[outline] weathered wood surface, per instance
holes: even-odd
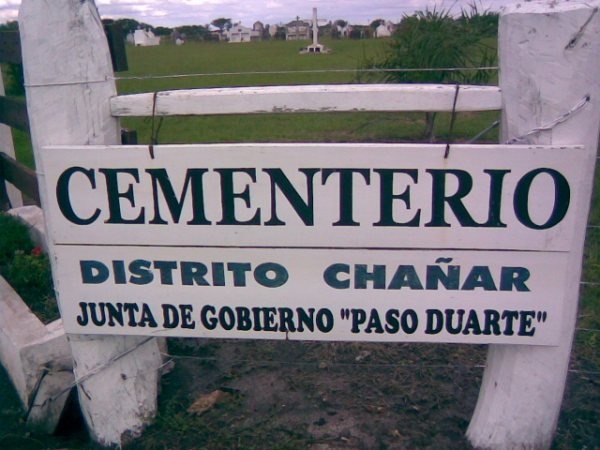
[[[138,135],[136,130],[126,129],[121,129],[121,143],[124,145],[137,145],[138,143]]]
[[[328,85],[222,88],[167,91],[119,96],[111,99],[111,113],[115,116],[152,116],[230,114],[263,113],[332,112],[357,111],[452,111],[456,92],[455,85],[385,85]],[[491,86],[460,86],[455,111],[480,111],[501,109],[501,93],[499,88]]]
[[[0,96],[0,123],[4,124],[17,129],[27,132],[29,131],[29,122],[25,100],[20,98]]]
[[[0,33],[0,63],[22,64],[20,41],[18,31],[5,31]]]
[[[27,422],[50,433],[54,432],[59,420],[73,381],[72,364],[68,343],[60,320],[45,326],[31,311],[9,284],[0,275],[0,360],[8,374],[27,413]]]
[[[119,24],[109,24],[104,27],[108,43],[114,70],[116,72],[128,70],[128,65],[122,28]],[[20,39],[18,31],[2,31],[0,34],[0,63],[22,64],[22,60]]]
[[[2,199],[1,202],[5,204],[0,207],[2,208],[11,207],[20,207],[23,203],[22,195],[19,190],[15,187],[9,184],[0,181],[2,185],[0,195]],[[2,152],[15,159],[15,153],[12,135],[12,131],[10,126],[0,123],[0,152]],[[3,98],[5,92],[2,74],[0,70],[0,98]],[[0,107],[0,116],[2,113],[2,107]]]
[[[40,205],[39,191],[37,177],[35,171],[20,163],[6,154],[0,151],[0,179],[4,179],[12,184],[33,201],[36,205]]]
[[[128,64],[125,46],[125,39],[121,25],[117,23],[112,23],[104,26],[105,31],[110,52],[112,65],[115,72],[128,71]]]
[[[500,53],[500,85],[504,98],[502,139],[509,140],[525,134],[537,127],[555,121],[588,96],[590,100],[580,112],[572,114],[568,119],[551,130],[534,134],[527,138],[527,143],[560,145],[578,143],[597,150],[600,124],[600,40],[600,1],[578,1],[567,2],[523,2],[507,7],[501,15],[499,43]],[[558,418],[567,374],[577,312],[579,286],[587,216],[579,215],[577,227],[580,231],[571,255],[568,274],[568,284],[571,288],[563,302],[565,306],[562,313],[565,325],[561,333],[560,346],[551,348],[491,345],[478,403],[467,433],[469,439],[476,448],[493,449],[541,449],[550,447]]]
[[[1,172],[0,173],[0,211],[5,211],[11,208],[10,201],[8,197],[8,195],[5,181],[3,180]]]
[[[34,155],[46,144],[120,144],[120,127],[117,119],[111,116],[108,99],[116,95],[116,91],[106,38],[96,6],[92,0],[54,0],[50,2],[22,0],[19,17],[25,81]],[[156,339],[125,337],[107,337],[73,336],[70,340],[83,415],[93,439],[101,444],[121,446],[123,436],[137,436],[155,413],[161,357]],[[45,192],[41,192],[42,204],[46,203]]]

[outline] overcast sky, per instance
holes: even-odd
[[[102,18],[116,18],[127,17],[156,26],[172,26],[188,24],[207,24],[219,17],[231,18],[235,22],[241,22],[246,25],[251,25],[258,20],[268,24],[289,22],[298,16],[303,19],[311,17],[313,7],[317,7],[319,18],[329,20],[343,19],[353,24],[366,24],[377,18],[381,18],[397,22],[406,14],[429,7],[437,6],[459,12],[461,7],[473,3],[474,0],[447,0],[443,1],[425,0],[95,0]],[[21,0],[0,0],[0,23],[17,19],[18,11]],[[484,9],[498,10],[502,6],[515,0],[477,0],[477,4]]]

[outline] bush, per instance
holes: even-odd
[[[33,246],[27,227],[16,219],[6,214],[0,214],[0,273],[42,322],[47,323],[60,317],[54,295],[52,278],[49,260],[39,247]]]
[[[493,12],[487,9],[481,10],[477,3],[470,3],[467,8],[461,9],[461,15],[458,20],[466,32],[472,35],[477,35],[481,38],[488,37],[493,37],[497,36],[499,21],[499,15],[497,12]]]
[[[31,252],[34,247],[29,234],[27,227],[13,217],[6,214],[0,213],[0,273],[4,273],[8,265],[10,265],[16,253],[20,251],[27,253]]]
[[[5,94],[8,96],[22,96],[25,94],[23,74],[22,66],[17,64],[4,64],[2,70],[4,80]]]
[[[482,40],[486,35],[478,28],[480,23],[487,23],[488,19],[481,21],[477,19],[479,15],[476,8],[469,11],[463,11],[461,17],[457,19],[453,18],[448,10],[435,8],[431,10],[419,11],[411,16],[405,16],[394,33],[386,53],[380,60],[371,59],[364,62],[363,66],[370,69],[384,69],[379,78],[386,82],[397,83],[446,83],[481,84],[489,81],[492,72],[475,68],[494,65],[496,61],[495,51],[484,44]],[[426,129],[424,134],[427,139],[432,139],[435,119],[435,113],[426,113]],[[464,68],[466,70],[446,70],[444,69]],[[392,71],[395,69],[411,69],[406,71]]]
[[[1,65],[2,73],[4,80],[5,94],[12,96],[21,96],[25,93],[24,89],[23,74],[22,66],[19,64],[10,64],[6,63]],[[0,32],[18,32],[18,21],[11,21],[4,24],[0,24]]]
[[[409,17],[405,17],[393,35],[388,54],[378,66],[384,68],[428,69],[428,71],[400,72],[390,72],[385,75],[387,81],[394,82],[443,83],[479,83],[488,82],[489,71],[472,70],[454,71],[429,69],[466,68],[486,66],[495,62],[495,56],[482,42],[483,35],[472,31],[473,16],[470,20],[463,20],[464,16],[456,20],[450,16],[449,10],[432,10],[420,11]]]
[[[24,301],[43,323],[47,323],[59,317],[58,310],[53,294],[53,284],[49,261],[47,255],[43,254],[39,248],[35,247],[29,254],[22,251],[16,251],[12,262],[8,267],[6,275],[7,280]]]

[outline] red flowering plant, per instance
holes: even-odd
[[[0,273],[20,296],[41,321],[47,323],[59,317],[58,309],[54,295],[50,266],[48,258],[41,247],[33,244],[26,226],[13,217],[6,214],[0,214]]]

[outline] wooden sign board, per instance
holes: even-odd
[[[46,190],[46,216],[55,259],[54,276],[67,333],[325,340],[458,342],[557,345],[569,253],[575,233],[575,216],[586,211],[589,200],[580,193],[591,182],[595,155],[582,147],[453,146],[447,159],[442,145],[276,144],[254,145],[213,145],[156,146],[151,156],[148,147],[48,147],[42,152],[40,177]]]

